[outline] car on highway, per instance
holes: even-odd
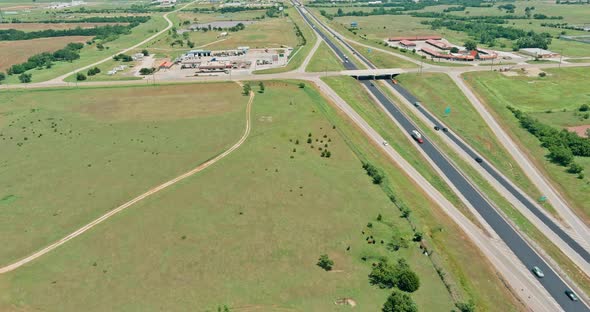
[[[416,101],[415,103],[414,101],[414,106],[416,107],[420,107],[421,106],[421,102]]]
[[[479,157],[476,157],[475,159],[477,163],[482,163],[483,161],[483,159]],[[537,268],[536,266],[535,268]]]
[[[393,84],[396,84],[397,86],[398,82],[396,79],[395,79],[392,79]]]
[[[448,128],[444,127],[442,129],[443,132],[448,132]]]
[[[579,300],[577,296],[574,292],[570,290],[566,290],[565,293],[572,301],[577,301]]]
[[[543,272],[539,267],[535,266],[532,268],[532,272],[539,278],[543,278],[544,277],[544,273]]]
[[[387,141],[383,141],[382,143],[384,146],[388,146],[388,142]]]
[[[423,143],[423,139],[421,134],[417,131],[416,130],[412,130],[411,135],[417,142],[421,144]]]
[[[434,130],[439,131],[440,129],[440,127],[438,126],[434,126]]]

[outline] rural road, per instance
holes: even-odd
[[[54,84],[57,82],[63,82],[65,78],[66,78],[76,73],[96,66],[107,61],[111,60],[115,55],[128,52],[141,46],[152,40],[160,35],[164,33],[174,26],[172,21],[168,17],[168,15],[179,11],[192,4],[197,1],[192,1],[177,9],[167,13],[162,16],[168,23],[167,27],[144,40],[139,43],[118,52],[104,59],[89,65],[82,67],[50,80],[44,82],[40,82],[40,84],[47,84],[49,85]]]
[[[130,207],[138,202],[201,171],[216,163],[237,149],[245,142],[249,135],[251,130],[251,109],[255,95],[252,90],[246,107],[246,121],[245,130],[241,138],[232,146],[217,156],[203,163],[197,167],[177,177],[151,189],[127,202],[117,207],[59,240],[32,254],[25,258],[6,266],[0,268],[0,274],[6,273],[16,269],[50,252],[55,249],[89,230],[118,213]]]

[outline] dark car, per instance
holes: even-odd
[[[565,293],[572,301],[577,301],[579,300],[577,296],[574,292],[570,290],[566,290]]]
[[[439,131],[440,129],[440,127],[438,126],[434,126],[434,130]]]
[[[482,158],[478,157],[475,158],[475,159],[477,163],[482,163],[483,162]]]
[[[448,132],[448,128],[445,127],[443,128],[442,129],[443,132]]]

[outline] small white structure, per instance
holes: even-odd
[[[143,53],[137,53],[133,55],[132,58],[134,61],[141,60],[144,58],[144,57]]]
[[[519,50],[520,53],[530,56],[538,58],[550,58],[559,57],[559,54],[555,53],[551,51],[538,48],[524,48]]]
[[[220,33],[217,37],[219,38],[222,37],[226,37],[228,34],[228,32],[224,32]]]

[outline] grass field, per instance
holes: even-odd
[[[572,112],[582,104],[587,102],[589,94],[583,82],[588,79],[589,74],[586,68],[563,68],[565,69],[546,70],[550,75],[543,79],[526,77],[506,77],[500,74],[486,72],[465,74],[466,80],[477,92],[511,136],[520,142],[530,156],[546,174],[554,181],[553,185],[564,195],[575,210],[588,222],[590,213],[590,182],[586,179],[580,180],[574,175],[565,172],[565,168],[553,164],[546,160],[545,156],[548,152],[540,146],[539,141],[521,127],[506,106],[510,105],[530,113],[534,113],[538,116],[543,112],[548,110],[561,111],[565,109],[573,116]],[[548,123],[558,127],[567,122],[560,118],[543,118]],[[577,157],[576,161],[584,167],[586,171],[590,171],[590,159]]]
[[[0,41],[0,71],[4,72],[13,65],[25,62],[30,57],[36,54],[44,52],[52,52],[64,48],[69,42],[85,42],[92,37],[84,36],[70,36],[68,37],[62,37],[44,38],[28,40],[10,41]]]
[[[451,220],[438,209],[431,209],[418,205],[413,207],[414,220],[423,231],[429,235],[427,241],[431,243],[444,260],[446,269],[451,271],[447,274],[456,283],[460,293],[465,297],[473,298],[479,310],[484,311],[507,311],[515,309],[513,300],[504,301],[502,306],[495,306],[495,297],[507,296],[506,290],[499,283],[486,260],[483,259],[469,262],[474,265],[465,266],[462,259],[470,257],[481,258],[478,251],[466,240],[456,238],[463,235],[456,227]],[[331,77],[323,79],[375,129],[407,160],[469,218],[473,221],[471,213],[466,209],[443,181],[425,164],[425,160],[416,154],[415,149],[381,109],[375,105],[371,99],[358,83],[349,78],[339,77]],[[394,181],[398,181],[401,172],[395,168],[384,164],[387,173]],[[382,164],[390,161],[380,155],[375,157],[381,159]],[[401,185],[397,183],[392,187],[398,191]]]
[[[234,84],[183,85],[160,87],[93,88],[9,91],[0,93],[0,145],[4,156],[0,164],[0,199],[11,198],[11,203],[0,202],[0,206],[5,216],[0,222],[0,263],[4,265],[48,244],[148,189],[194,167],[228,147],[238,139],[243,131],[245,100],[240,94],[241,88]],[[193,97],[199,97],[201,101],[194,102]]]
[[[303,19],[296,10],[292,7],[285,8],[285,10],[292,22],[297,25],[302,33],[306,40],[306,44],[295,47],[292,53],[289,58],[289,63],[284,67],[262,70],[255,71],[252,73],[259,74],[267,74],[285,72],[297,69],[303,62],[308,55],[312,48],[314,44],[316,39],[316,35],[312,31],[307,25]]]
[[[534,199],[539,198],[541,194],[499,142],[493,132],[485,123],[472,105],[449,77],[444,74],[424,73],[426,74],[406,74],[398,76],[398,81],[416,96],[427,109],[450,127],[464,140],[473,147],[509,178],[528,193]],[[555,213],[554,208],[547,204],[543,204],[550,213]],[[447,116],[444,112],[447,107],[451,107],[451,113]]]
[[[322,42],[308,65],[306,69],[307,72],[316,72],[333,71],[337,71],[344,70],[344,67],[341,61],[337,58],[332,50],[323,42]]]
[[[453,307],[451,299],[427,257],[422,255],[416,243],[395,253],[389,252],[380,244],[368,245],[361,231],[387,241],[394,234],[406,236],[411,234],[409,226],[379,187],[373,184],[361,167],[361,161],[348,145],[372,148],[358,137],[348,137],[344,134],[352,131],[310,86],[300,90],[295,83],[268,82],[265,94],[257,94],[254,104],[252,133],[244,145],[220,163],[126,211],[30,265],[0,277],[0,307],[70,311],[138,310],[153,311],[165,306],[168,311],[199,307],[202,311],[226,304],[234,310],[268,311],[306,311],[349,310],[346,306],[334,306],[334,300],[344,297],[354,298],[358,309],[376,311],[383,304],[388,292],[369,285],[367,275],[375,257],[406,258],[421,279],[421,287],[413,296],[422,311],[449,310]],[[396,170],[388,170],[395,172],[389,181],[408,205],[426,212],[437,209]],[[334,272],[324,272],[315,265],[320,253],[328,253],[335,262]],[[332,157],[322,159],[316,139],[327,140]],[[490,286],[503,301],[509,307],[511,302],[497,282]],[[469,256],[478,256],[462,239],[459,243]],[[442,237],[448,231],[442,219],[437,225]],[[497,280],[485,267],[478,275]],[[311,131],[315,148],[304,142]],[[382,223],[374,220],[379,213],[383,215]],[[366,227],[367,221],[375,225],[371,228]]]
[[[413,68],[418,67],[418,65],[390,54],[379,51],[373,49],[369,52],[368,48],[360,46],[356,44],[351,44],[354,48],[354,49],[365,57],[372,63],[379,68]]]

